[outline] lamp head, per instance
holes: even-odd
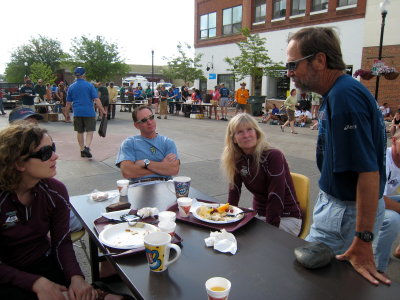
[[[390,0],[383,0],[380,4],[380,9],[382,14],[385,13],[387,13],[390,3]]]

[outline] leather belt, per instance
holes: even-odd
[[[148,177],[150,178],[146,178],[137,180],[132,180],[131,179],[130,184],[134,184],[143,182],[158,181],[168,181],[168,178],[162,177]]]

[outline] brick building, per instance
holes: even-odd
[[[201,80],[195,83],[202,90],[211,90],[218,83],[223,82],[232,89],[237,89],[240,85],[227,70],[229,66],[223,59],[228,56],[233,57],[240,54],[238,47],[235,43],[243,38],[239,31],[246,26],[253,33],[258,33],[267,40],[265,45],[272,60],[276,62],[285,62],[287,39],[289,35],[304,27],[311,26],[331,26],[337,29],[342,45],[343,56],[347,66],[347,71],[352,74],[356,70],[370,68],[378,55],[381,20],[379,5],[380,0],[226,0],[222,1],[202,0],[195,0],[195,15],[194,44],[197,53],[203,53],[202,63],[206,72],[207,80]],[[396,12],[400,11],[400,1],[391,1],[386,20],[386,28],[383,43],[383,62],[389,66],[395,67],[400,71],[400,35],[395,33],[397,26],[400,25]],[[282,73],[282,78],[273,78],[265,76],[257,79],[254,87],[256,95],[263,95],[270,99],[284,99],[291,86],[290,80]],[[392,82],[381,77],[379,89],[379,103],[388,102],[392,108],[397,107],[400,97],[394,93],[394,85],[400,83],[400,77]],[[369,81],[361,81],[375,94],[375,77]],[[246,77],[247,87],[250,88],[251,81]]]

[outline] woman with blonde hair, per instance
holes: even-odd
[[[256,119],[245,113],[240,113],[232,118],[229,122],[227,127],[225,139],[225,146],[221,158],[221,166],[229,184],[229,191],[228,202],[232,205],[237,206],[240,198],[242,183],[253,195],[253,207],[257,212],[260,218],[271,224],[296,236],[300,233],[301,225],[302,224],[300,207],[296,197],[295,191],[289,168],[286,159],[281,151],[270,146],[266,139],[264,133],[259,126]]]
[[[26,300],[37,299],[42,300],[46,299],[59,300],[71,299],[82,300],[104,299],[108,295],[121,298],[101,290],[96,290],[86,282],[75,255],[70,237],[69,225],[70,211],[69,196],[65,185],[53,178],[56,174],[56,163],[58,156],[55,152],[55,144],[45,129],[39,128],[34,124],[26,122],[10,126],[0,131],[0,273],[0,299]]]

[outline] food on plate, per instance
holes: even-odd
[[[233,213],[234,211],[234,207],[230,206],[229,203],[228,203],[218,207],[212,207],[205,205],[199,207],[197,211],[197,214],[202,218],[207,220],[218,221],[227,221],[235,219],[237,219],[237,217],[227,216],[228,213]]]
[[[217,207],[217,211],[220,213],[221,213],[229,211],[230,206],[229,203],[227,203],[221,206]]]

